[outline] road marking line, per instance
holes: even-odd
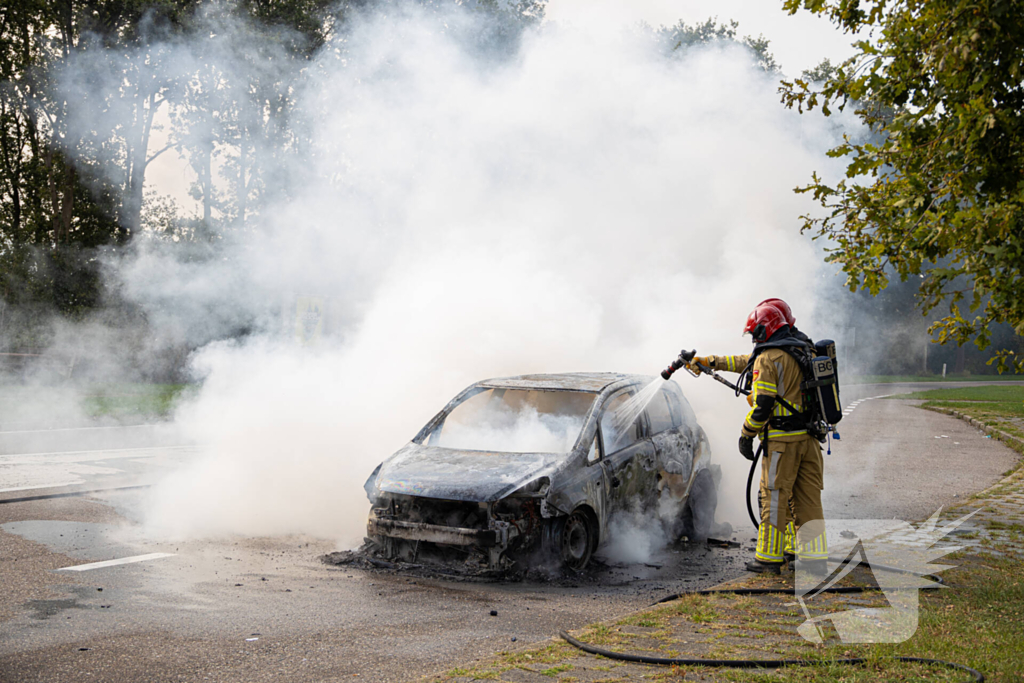
[[[36,452],[22,453],[0,454],[0,458],[31,457],[36,458],[46,456],[67,456],[71,455],[119,453],[131,453],[143,451],[164,451],[194,449],[198,449],[197,446],[189,445],[184,446],[161,446],[111,449],[99,449],[68,451]]]
[[[164,426],[167,423],[147,423],[138,425],[103,426],[95,427],[76,427],[45,429],[15,430],[4,430],[0,431],[0,436],[7,434],[20,434],[51,433],[73,431],[106,430],[122,430]]]
[[[64,482],[53,484],[42,484],[22,487],[0,488],[0,493],[22,491],[50,488],[57,488],[81,484],[84,483],[81,480],[73,482]]]
[[[147,554],[85,564],[69,567],[61,568],[56,571],[83,571],[125,564],[145,561],[167,557],[174,556],[174,553],[158,553]]]
[[[44,494],[33,496],[26,496],[10,498],[0,498],[0,505],[5,504],[62,498],[91,495],[100,493],[117,492],[149,488],[152,484],[142,484],[138,485],[123,486],[100,489],[87,489],[67,492]]]

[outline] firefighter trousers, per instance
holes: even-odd
[[[823,487],[823,463],[820,445],[813,437],[807,436],[794,441],[769,440],[763,461],[760,488],[761,518],[756,549],[756,559],[767,562],[779,562],[783,560],[784,532],[792,520],[796,531],[795,554],[803,560],[827,559],[827,546],[821,500],[821,491]]]

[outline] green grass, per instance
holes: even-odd
[[[1024,618],[1024,564],[1009,552],[1005,557],[961,554],[947,558],[957,565],[943,573],[948,590],[921,592],[918,631],[907,641],[896,644],[841,643],[827,627],[825,645],[813,645],[796,636],[795,627],[804,617],[784,600],[728,596],[694,596],[624,618],[619,623],[637,624],[648,619],[659,622],[668,617],[685,619],[662,634],[631,635],[607,624],[594,624],[578,636],[583,640],[616,651],[649,651],[662,657],[747,658],[801,658],[818,662],[810,667],[790,667],[772,671],[694,667],[649,667],[643,677],[664,680],[738,681],[747,683],[917,681],[952,683],[966,680],[965,673],[935,665],[894,662],[893,656],[923,657],[961,663],[983,672],[989,683],[1019,681],[1024,670],[1024,642],[1019,635]],[[504,673],[518,668],[567,683],[575,678],[561,675],[576,669],[604,671],[622,664],[586,655],[561,642],[527,652],[505,653],[477,668],[456,668],[432,680],[468,677],[477,680],[516,680]],[[699,636],[687,627],[712,616],[717,635],[704,636],[702,654]],[[836,595],[823,611],[841,611],[852,607]],[[865,657],[868,663],[855,666],[837,664],[834,660],[845,657]],[[715,645],[718,637],[744,637],[745,641]],[[875,606],[885,606],[885,600],[878,594]],[[660,647],[642,644],[653,640],[664,644]],[[755,638],[757,631],[765,632],[762,641]]]
[[[877,376],[872,375],[854,376],[841,376],[841,383],[845,385],[900,383],[935,382],[955,382],[982,381],[986,382],[995,381],[1024,381],[1024,375],[1005,374],[1001,375],[955,375],[949,374],[944,378],[940,375],[930,375],[895,375],[889,376],[885,375]]]
[[[1011,554],[1005,557],[991,556],[965,556],[954,559],[958,566],[943,573],[948,590],[921,592],[918,630],[909,640],[898,644],[857,645],[837,643],[827,645],[818,652],[822,657],[863,656],[873,660],[872,665],[860,667],[830,667],[782,670],[769,679],[740,672],[728,677],[734,680],[812,681],[833,680],[832,675],[851,681],[886,680],[964,680],[965,674],[932,666],[910,666],[890,661],[894,655],[939,659],[961,663],[983,672],[990,683],[1020,680],[1020,672],[1024,670],[1024,640],[1020,636],[1024,615],[1024,563]]]
[[[538,673],[550,677],[558,676],[556,675],[573,669],[572,664],[564,663],[543,670]]]
[[[1024,386],[988,385],[984,386],[939,389],[915,392],[894,396],[890,398],[911,399],[921,399],[931,401],[954,401],[987,402],[1018,404],[1024,401]]]
[[[990,682],[1019,680],[1024,667],[1024,641],[1021,637],[1021,625],[1024,621],[1024,564],[1016,557],[995,557],[987,555],[983,558],[964,558],[956,569],[943,574],[951,590],[934,591],[922,594],[919,627],[915,636],[905,643],[891,647],[893,654],[928,657],[956,661],[983,671]]]
[[[1019,438],[1024,438],[1024,432],[1021,428],[1020,420],[1024,417],[1024,386],[987,386],[932,390],[899,395],[890,398],[923,399],[922,407],[945,410],[952,409]]]
[[[898,395],[889,398],[925,400],[921,407],[932,409],[954,410],[1016,437],[1024,439],[1024,431],[1020,422],[1024,415],[1024,386],[987,385],[983,386],[930,390]],[[1007,442],[1011,447],[1020,450],[1020,446],[1014,446],[1012,442]]]
[[[192,394],[194,390],[193,385],[179,384],[121,384],[87,388],[81,399],[81,405],[84,413],[91,417],[105,417],[117,419],[160,419],[169,417],[180,400]]]
[[[14,385],[0,386],[0,422],[31,428],[41,422],[45,427],[64,426],[80,426],[84,417],[116,422],[135,422],[168,419],[181,401],[195,394],[198,385],[178,384],[120,383],[118,384],[34,386],[30,385]]]

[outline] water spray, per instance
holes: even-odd
[[[691,376],[697,377],[702,373],[709,376],[733,390],[738,395],[748,395],[752,392],[731,382],[720,375],[711,368],[701,364],[696,364],[697,372],[691,369],[693,359],[696,354],[695,350],[688,351],[684,349],[674,361],[661,373],[661,377],[667,380],[679,369],[684,367]],[[766,441],[763,436],[749,470],[746,488],[747,493],[746,498],[748,514],[755,528],[759,527],[759,521],[753,510],[751,499],[751,487],[758,462],[765,449]],[[777,395],[776,400],[787,409],[794,413],[800,413],[792,405]]]

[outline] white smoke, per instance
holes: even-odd
[[[535,409],[528,407],[518,411],[503,409],[499,415],[491,414],[482,416],[480,421],[471,424],[463,423],[447,425],[434,445],[442,448],[517,453],[566,453],[572,450],[583,425],[582,417],[547,415],[540,415]]]
[[[650,562],[671,540],[659,515],[629,511],[612,515],[609,521],[607,541],[600,547],[599,554],[601,558],[613,564],[630,564]]]
[[[443,28],[467,20],[464,13],[446,20],[405,9],[383,17],[367,17],[317,56],[297,97],[296,123],[311,133],[310,153],[278,158],[275,174],[292,185],[294,197],[270,205],[246,232],[233,236],[229,260],[187,261],[148,246],[121,273],[127,293],[148,307],[155,321],[172,309],[194,326],[221,324],[231,311],[281,311],[303,294],[337,301],[346,330],[309,348],[270,334],[206,346],[193,359],[203,389],[176,417],[181,428],[205,446],[202,457],[154,489],[145,518],[154,529],[181,536],[302,532],[335,538],[344,546],[361,540],[368,506],[361,486],[373,467],[402,445],[460,389],[478,379],[509,374],[606,370],[655,374],[686,345],[703,353],[748,351],[739,329],[752,306],[769,295],[785,298],[812,335],[820,255],[797,228],[810,200],[791,191],[818,168],[836,133],[817,117],[801,117],[779,105],[776,78],[757,69],[740,47],[711,46],[669,59],[640,32],[587,30],[547,25],[528,33],[517,55],[505,61],[484,60],[459,42],[469,32]],[[745,463],[734,450],[746,404],[709,380],[680,380],[728,475],[719,498],[741,508]],[[221,69],[246,68],[227,54]]]

